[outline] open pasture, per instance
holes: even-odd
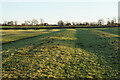
[[[52,32],[57,30],[51,30],[41,29],[39,30],[4,30],[0,31],[2,32],[1,36],[2,34],[2,43],[6,43],[19,40],[23,39],[30,38],[38,36],[42,34],[46,34],[47,32],[47,34]],[[59,31],[59,30],[58,29],[58,31]]]
[[[2,77],[5,78],[39,78],[44,77],[65,78],[120,78],[120,72],[118,68],[120,64],[119,59],[119,55],[118,51],[119,47],[118,42],[119,44],[119,40],[120,35],[118,33],[118,28],[114,28],[110,29],[112,31],[108,31],[106,30],[110,28],[102,28],[98,29],[94,28],[95,29],[58,29],[60,30],[55,29],[51,30],[52,29],[46,30],[3,30],[2,33],[2,39],[3,43],[6,43],[2,45],[3,50],[2,53]],[[12,41],[15,41],[11,43],[7,43]]]

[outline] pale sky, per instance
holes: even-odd
[[[36,19],[40,21],[40,18],[43,18],[45,22],[52,23],[50,24],[55,24],[60,20],[72,22],[74,21],[77,22],[87,22],[85,21],[91,22],[95,22],[100,18],[102,18],[106,20],[107,18],[111,18],[112,19],[113,17],[117,17],[118,13],[118,2],[119,0],[85,0],[1,0],[1,4],[0,15],[1,15],[0,22],[2,22],[12,20],[16,20],[20,23],[26,21],[24,20],[29,20]]]
[[[0,0],[2,2],[118,2],[120,0]]]

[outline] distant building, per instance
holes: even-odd
[[[44,23],[44,26],[49,26],[49,24],[48,23]]]
[[[120,24],[120,0],[118,3],[118,24]]]
[[[13,21],[9,21],[8,24],[10,26],[14,25],[14,22]]]

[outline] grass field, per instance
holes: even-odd
[[[119,40],[118,40],[120,36],[118,32],[118,28],[103,28],[97,29],[69,29],[41,30],[2,30],[2,42],[7,44],[2,45],[3,50],[2,53],[2,77],[5,78],[39,78],[43,77],[66,78],[120,78],[120,74],[119,67],[120,63],[118,59],[119,59],[119,55],[118,51],[119,47],[118,42],[119,44]],[[11,43],[9,43],[11,41],[15,41]]]
[[[2,35],[1,33],[2,37],[2,43],[6,43],[19,40],[29,38],[34,37],[44,34],[48,33],[46,34],[53,32],[53,30],[50,30],[42,29],[40,30],[2,30]],[[55,30],[54,29],[54,31],[55,31]]]

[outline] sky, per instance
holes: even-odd
[[[101,0],[34,0],[34,3],[33,0],[2,0],[0,3],[0,23],[5,22],[3,21],[8,21],[12,20],[15,21],[15,20],[19,22],[20,23],[25,22],[23,21],[28,20],[37,19],[39,22],[41,18],[46,22],[51,24],[55,24],[60,20],[71,22],[97,22],[98,20],[98,19],[102,18],[106,20],[108,19],[106,18],[111,18],[116,17],[117,19],[118,11],[118,1],[120,0],[105,0],[107,1]]]

